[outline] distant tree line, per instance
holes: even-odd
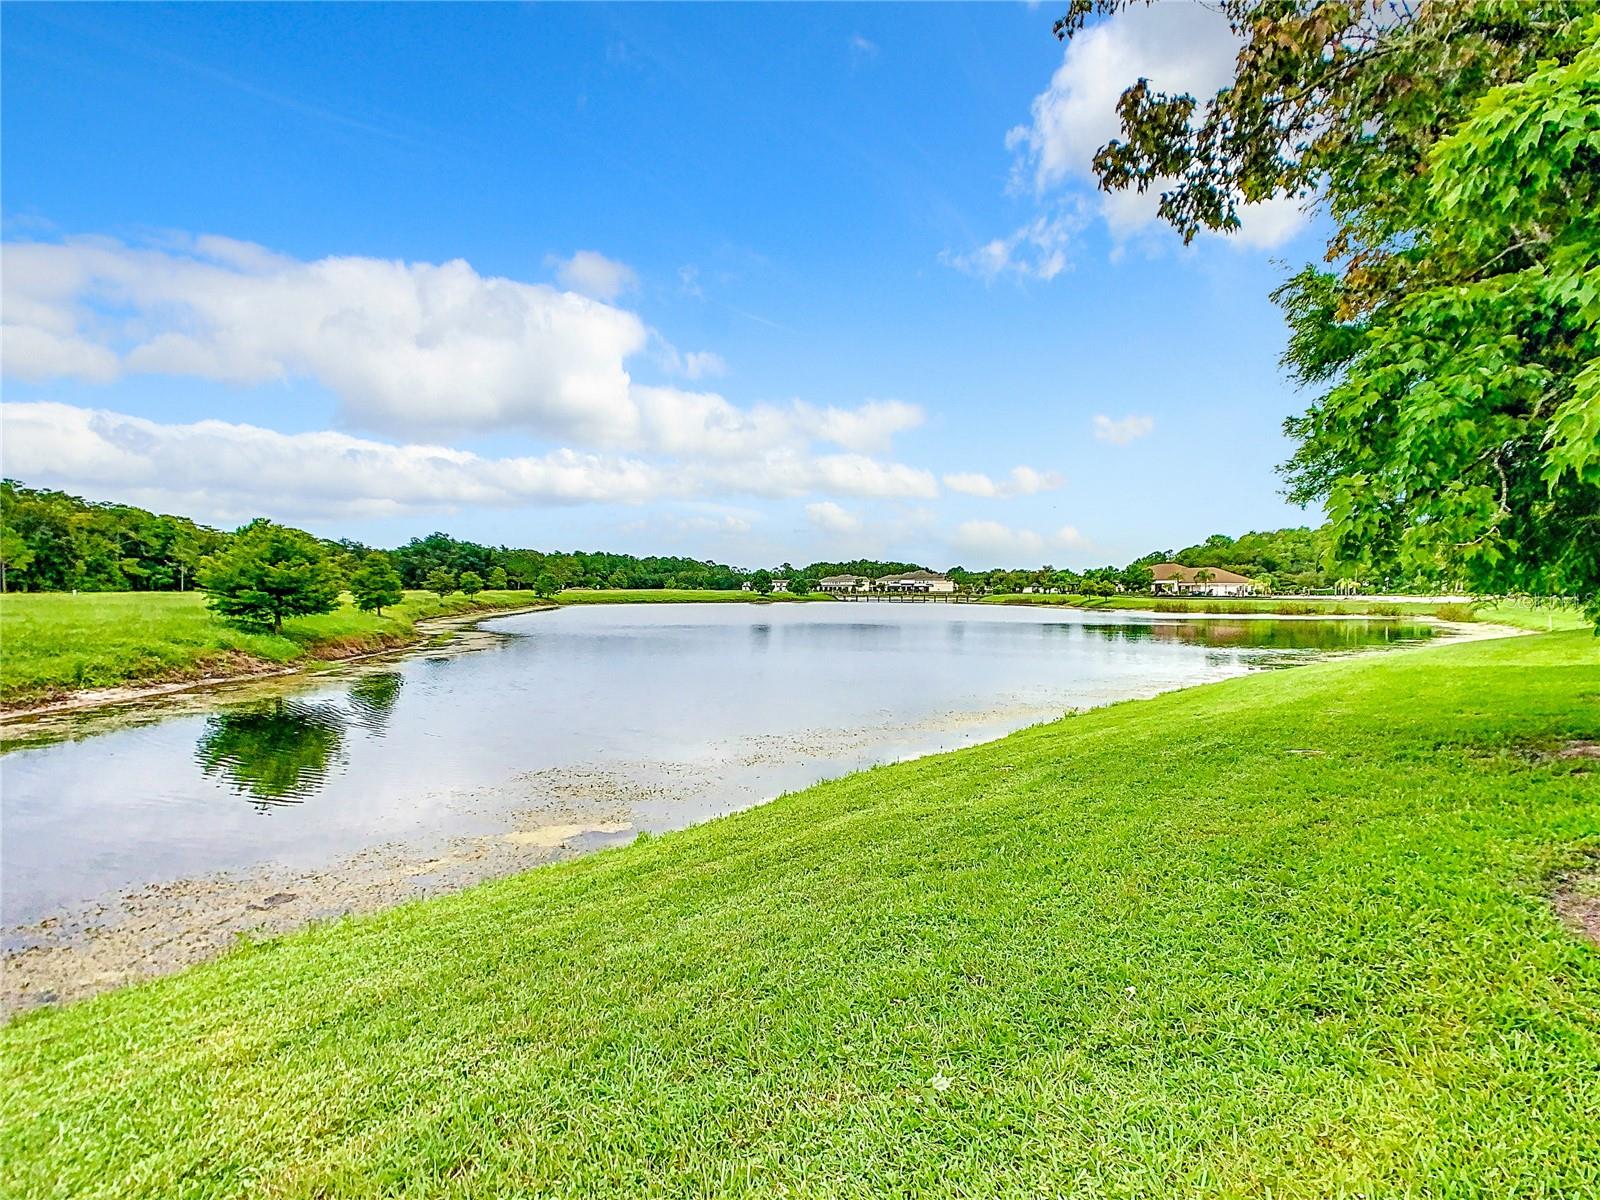
[[[496,578],[504,578],[503,587],[536,590],[542,576],[548,576],[555,590],[571,587],[632,589],[682,588],[687,589],[738,590],[744,575],[731,566],[683,557],[637,556],[602,552],[550,552],[483,545],[436,532],[387,551],[406,588],[427,588],[436,570],[458,577],[470,571],[491,588]],[[338,544],[344,552],[364,557],[372,548],[344,540]]]
[[[0,577],[7,588],[40,591],[184,590],[195,586],[194,578],[202,559],[222,548],[229,536],[183,517],[156,514],[130,505],[89,502],[63,492],[28,488],[8,479],[0,484]]]
[[[230,533],[129,505],[93,502],[60,491],[35,489],[9,479],[0,485],[0,585],[25,591],[205,590],[244,598],[237,604],[263,626],[278,627],[284,617],[327,610],[341,592],[348,590],[358,607],[379,613],[400,602],[404,589],[433,591],[439,595],[509,589],[549,596],[568,588],[752,590],[766,595],[783,579],[790,594],[813,593],[822,578],[843,573],[873,578],[919,569],[920,563],[863,559],[817,562],[801,568],[787,562],[752,572],[707,560],[580,551],[546,551],[479,544],[435,532],[388,551],[348,539],[330,540],[261,520]],[[949,575],[964,589],[984,593],[1014,593],[1028,587],[1089,595],[1148,590],[1154,562],[1238,572],[1274,592],[1327,591],[1348,580],[1370,588],[1436,588],[1438,581],[1364,576],[1330,561],[1332,541],[1327,529],[1298,528],[1248,533],[1236,539],[1219,533],[1185,549],[1152,551],[1123,566],[1110,565],[1079,571],[1048,566],[1025,570],[949,568]]]
[[[268,540],[263,533],[250,534],[261,522],[227,533],[179,516],[159,515],[131,505],[89,501],[61,491],[31,488],[12,479],[0,483],[0,569],[6,589],[32,591],[190,590],[196,587],[204,559],[225,560],[231,546],[247,536],[258,548]],[[682,557],[637,556],[600,552],[553,552],[484,545],[435,532],[388,551],[348,539],[320,539],[293,530],[298,555],[306,555],[308,543],[316,543],[316,558],[341,585],[362,587],[385,605],[396,603],[394,588],[458,591],[517,588],[552,594],[566,587],[594,588],[738,590],[748,575],[732,566]],[[383,568],[397,577],[398,584],[389,583]]]
[[[1046,566],[1035,569],[974,571],[955,566],[948,574],[963,588],[986,593],[1017,593],[1025,588],[1056,589],[1064,594],[1107,595],[1122,591],[1147,591],[1153,581],[1152,565],[1170,562],[1193,568],[1230,571],[1250,579],[1264,590],[1282,594],[1329,591],[1344,583],[1358,583],[1367,588],[1435,590],[1439,580],[1411,580],[1362,574],[1353,566],[1331,561],[1332,541],[1326,529],[1297,528],[1252,532],[1237,538],[1215,533],[1200,543],[1182,549],[1151,551],[1122,566],[1109,565],[1077,571]]]

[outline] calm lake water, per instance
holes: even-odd
[[[220,692],[177,711],[88,725],[72,740],[13,750],[0,761],[4,792],[3,919],[9,930],[137,888],[266,866],[311,871],[383,844],[424,856],[452,839],[516,836],[506,830],[554,825],[574,831],[563,843],[577,850],[684,825],[864,766],[976,742],[1073,709],[1342,652],[1418,640],[1429,630],[1390,622],[1172,619],[988,606],[863,604],[755,605],[579,606],[485,621],[477,650],[425,653],[340,678],[247,694]]]

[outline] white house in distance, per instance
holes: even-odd
[[[865,592],[871,590],[872,582],[869,578],[852,574],[840,574],[823,577],[818,581],[818,587],[822,592],[835,594]]]
[[[1246,596],[1256,592],[1256,586],[1246,577],[1218,568],[1193,568],[1174,563],[1159,563],[1150,567],[1153,575],[1152,594],[1160,595]]]
[[[945,575],[919,569],[907,573],[886,576],[876,580],[875,584],[878,589],[886,591],[943,594],[955,593],[956,584]]]

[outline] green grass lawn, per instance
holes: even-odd
[[[206,608],[203,595],[196,592],[82,593],[10,593],[0,600],[0,702],[16,703],[78,689],[114,686],[124,683],[198,676],[239,663],[240,657],[270,663],[291,663],[340,650],[346,653],[402,644],[415,638],[414,619],[461,611],[515,607],[540,602],[529,591],[482,592],[472,602],[458,593],[443,601],[432,593],[411,591],[402,604],[379,618],[346,604],[333,614],[287,620],[281,635],[244,631],[220,620]]]
[[[1545,898],[1554,875],[1600,856],[1600,776],[1594,761],[1554,754],[1574,739],[1600,740],[1600,642],[1576,633],[1429,647],[1252,676],[1089,712],[968,750],[850,775],[734,817],[448,896],[254,945],[177,976],[16,1020],[0,1033],[0,1191],[9,1196],[661,1196],[1572,1197],[1600,1195],[1600,952],[1560,925]]]
[[[1547,632],[1583,629],[1593,630],[1595,623],[1585,618],[1581,610],[1574,606],[1535,605],[1508,601],[1487,601],[1475,605],[1477,620],[1507,625],[1538,632]]]

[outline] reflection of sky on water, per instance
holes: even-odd
[[[267,701],[217,698],[215,708],[10,753],[4,759],[4,920],[12,924],[135,885],[269,863],[312,868],[379,843],[494,832],[504,828],[508,811],[535,798],[526,777],[537,772],[636,770],[641,762],[693,781],[688,793],[642,801],[632,812],[641,828],[667,829],[862,766],[967,743],[1074,708],[1417,635],[1379,622],[1183,621],[978,606],[837,604],[784,607],[700,606],[581,607],[494,620],[504,638],[473,654],[415,656],[391,670],[339,683],[309,683]]]

